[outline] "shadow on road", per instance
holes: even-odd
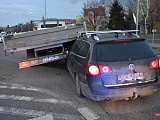
[[[66,66],[65,60],[59,60],[57,61],[56,61],[49,63],[41,65],[39,66],[49,67],[61,69],[66,69],[67,71]]]

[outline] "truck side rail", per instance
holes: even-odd
[[[30,49],[34,49],[34,48],[46,46],[50,45],[63,43],[75,40],[75,39],[78,35],[78,31],[79,32],[84,30],[83,26],[69,25],[65,26],[61,26],[53,28],[46,29],[33,31],[19,34],[16,34],[12,36],[5,36],[3,40],[4,48],[4,50],[8,53]]]

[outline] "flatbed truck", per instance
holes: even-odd
[[[67,56],[67,54],[71,46],[77,37],[78,36],[78,32],[83,31],[84,31],[84,27],[75,25],[71,24],[73,25],[60,26],[52,28],[45,29],[27,32],[25,33],[20,33],[13,35],[8,35],[4,36],[2,40],[3,42],[5,54],[6,55],[16,52],[20,51],[25,50],[27,54],[27,59],[19,62],[19,67],[20,69],[23,68],[34,66],[51,62],[58,60],[65,59]]]

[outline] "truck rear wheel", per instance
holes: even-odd
[[[30,58],[34,58],[35,56],[34,49],[28,49],[27,52],[27,58],[29,59]]]

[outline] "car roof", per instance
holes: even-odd
[[[111,30],[109,31],[86,31],[80,32],[80,37],[84,37],[84,36],[88,39],[84,39],[90,42],[97,43],[101,42],[105,42],[118,41],[123,39],[123,40],[127,39],[125,40],[129,39],[132,40],[130,39],[134,40],[132,39],[141,40],[143,39],[140,39],[138,35],[133,32],[135,32],[138,30],[128,30],[124,31],[120,30]]]

